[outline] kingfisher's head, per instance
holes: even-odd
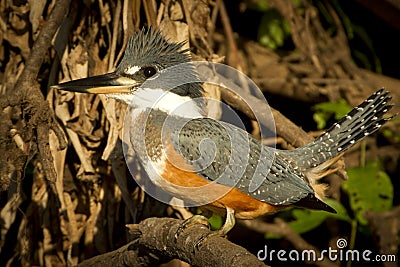
[[[188,49],[182,49],[185,42],[176,43],[168,41],[161,33],[160,31],[152,28],[138,32],[131,37],[128,43],[122,60],[114,72],[102,75],[85,78],[67,82],[52,86],[52,88],[76,92],[99,94],[104,94],[109,97],[119,100],[138,108],[150,108],[171,109],[175,106],[191,100],[195,99],[195,107],[200,114],[204,115],[203,89],[198,79],[194,66],[190,63],[191,61]]]

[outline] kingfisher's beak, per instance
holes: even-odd
[[[67,82],[56,85],[51,86],[51,88],[61,90],[76,92],[98,94],[103,94],[126,93],[131,93],[132,88],[139,86],[139,82],[133,79],[119,75],[114,72],[111,73],[80,79]]]

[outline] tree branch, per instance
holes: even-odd
[[[21,74],[12,90],[8,89],[6,96],[0,100],[0,106],[2,110],[9,106],[20,106],[22,111],[23,117],[19,118],[25,122],[16,126],[24,141],[28,143],[35,139],[33,135],[37,136],[37,145],[39,149],[46,174],[49,180],[54,182],[56,179],[56,174],[53,163],[53,158],[49,146],[49,129],[54,129],[57,127],[54,118],[54,114],[45,100],[36,79],[41,66],[51,44],[51,42],[63,20],[67,10],[69,9],[70,0],[62,0],[56,2],[54,7],[32,48],[30,55]],[[60,148],[66,147],[65,139],[60,136],[60,132],[56,130],[56,134],[59,139]],[[10,181],[2,181],[1,188],[6,189]],[[14,148],[14,154],[21,154],[18,148]],[[25,162],[28,158],[25,153],[24,160]],[[28,127],[20,127],[25,124]]]
[[[314,139],[303,130],[279,112],[271,107],[272,114],[275,121],[276,132],[292,145],[296,147],[302,146],[312,141]],[[240,110],[242,112],[252,120],[256,120],[255,114],[259,114],[261,117],[265,117],[263,113],[264,109],[258,108],[264,106],[265,102],[249,94],[246,98],[246,104],[243,99],[230,90],[221,87],[221,96],[223,100],[236,109]],[[274,131],[275,129],[270,129]]]
[[[249,252],[243,248],[221,237],[211,237],[202,243],[202,245],[196,250],[195,245],[199,238],[211,231],[200,225],[195,225],[184,230],[175,241],[175,234],[182,221],[177,219],[167,218],[149,218],[135,225],[128,226],[136,239],[127,245],[115,251],[92,258],[81,263],[77,266],[99,266],[103,262],[113,266],[135,266],[139,263],[143,266],[152,266],[175,259],[179,259],[189,263],[193,266],[266,266]]]

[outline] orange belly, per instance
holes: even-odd
[[[163,188],[171,193],[184,199],[192,201],[196,203],[203,203],[204,207],[213,211],[224,214],[227,207],[235,210],[235,217],[242,219],[253,219],[265,214],[274,212],[283,208],[260,201],[237,189],[216,183],[212,183],[199,176],[194,172],[189,171],[191,168],[184,160],[181,155],[175,152],[170,146],[166,149],[168,157],[175,164],[171,164],[169,160],[166,160],[164,170],[160,173],[164,181]],[[175,167],[180,166],[181,168]]]

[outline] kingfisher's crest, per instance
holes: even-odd
[[[178,64],[185,63],[190,61],[190,56],[188,53],[189,49],[182,49],[182,48],[186,42],[173,42],[164,37],[160,31],[160,30],[151,27],[147,29],[137,32],[129,39],[124,56],[120,64],[117,68],[117,72],[128,72],[128,74],[146,66],[155,66],[158,70],[167,68]]]

